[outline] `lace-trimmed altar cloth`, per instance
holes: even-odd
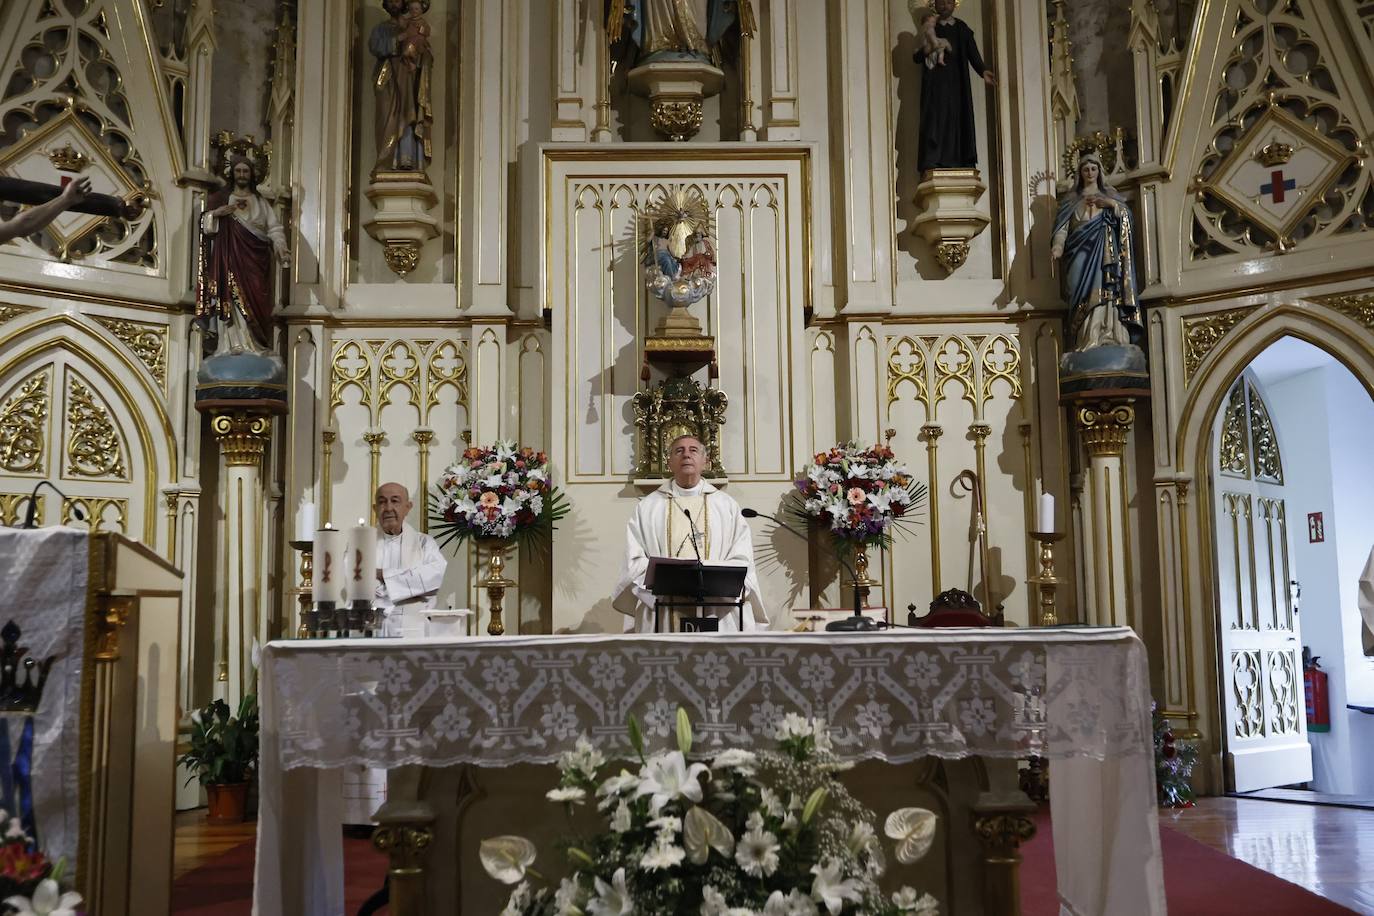
[[[342,913],[342,849],[333,824],[338,769],[350,763],[375,767],[552,763],[584,733],[612,759],[618,749],[629,756],[626,717],[635,714],[651,747],[669,747],[678,707],[687,710],[701,754],[728,747],[771,748],[774,727],[788,713],[827,720],[837,756],[899,763],[927,756],[1049,757],[1060,893],[1067,914],[1165,912],[1155,807],[1148,668],[1144,646],[1129,628],[909,630],[876,634],[753,633],[713,639],[681,635],[547,636],[436,640],[396,639],[273,642],[264,650],[261,670],[262,744],[257,913],[293,912],[298,900],[309,912]],[[279,826],[293,822],[310,824],[306,845],[279,836]],[[312,875],[301,897],[281,886],[286,875]]]
[[[552,763],[584,733],[608,754],[629,753],[626,718],[635,714],[649,739],[670,737],[678,706],[687,709],[701,750],[769,747],[775,727],[788,712],[827,720],[837,756],[902,762],[925,756],[1112,757],[1149,743],[1148,677],[1143,647],[1128,628],[1100,630],[925,632],[851,636],[780,634],[709,639],[687,636],[633,636],[472,638],[440,643],[418,640],[350,640],[322,643],[279,642],[269,647],[273,700],[281,727],[278,761],[283,768],[471,764]]]

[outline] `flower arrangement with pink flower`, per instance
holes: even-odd
[[[800,504],[793,508],[800,515],[825,527],[840,544],[852,546],[871,545],[888,546],[894,527],[915,520],[915,511],[922,507],[927,493],[926,486],[914,480],[908,467],[897,460],[892,450],[885,445],[863,446],[851,441],[839,444],[827,451],[816,455],[794,482]]]
[[[564,496],[550,482],[547,454],[527,447],[520,448],[510,441],[499,441],[490,446],[466,448],[460,460],[443,470],[430,498],[431,529],[441,545],[470,538],[527,539],[532,537],[545,539],[568,510]]]

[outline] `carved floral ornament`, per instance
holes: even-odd
[[[1221,472],[1229,476],[1283,484],[1283,471],[1277,436],[1269,413],[1261,395],[1248,378],[1242,377],[1234,383],[1227,396],[1218,443],[1218,459]]]

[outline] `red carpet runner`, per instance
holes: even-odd
[[[1170,828],[1160,826],[1168,909],[1171,916],[1258,916],[1262,914],[1289,914],[1307,916],[1350,913],[1347,909],[1214,850]],[[254,850],[251,840],[181,877],[173,886],[172,913],[194,916],[240,916],[250,913]],[[1024,847],[1021,873],[1023,916],[1055,916],[1058,912],[1052,837],[1048,815],[1039,816],[1037,835]],[[382,884],[387,862],[365,839],[345,839],[347,913],[351,915]]]

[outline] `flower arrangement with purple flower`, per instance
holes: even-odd
[[[467,448],[461,459],[444,470],[430,497],[432,532],[442,546],[454,540],[461,542],[469,538],[532,539],[545,544],[556,522],[568,513],[565,497],[550,482],[547,454],[527,447],[517,448],[513,441],[498,441],[492,446]]]
[[[883,444],[865,447],[853,441],[838,444],[826,452],[818,453],[794,483],[799,503],[792,506],[795,513],[826,528],[841,546],[889,546],[893,529],[903,524],[917,522],[914,513],[924,505],[928,488],[914,480],[908,467],[896,459],[892,450]]]

